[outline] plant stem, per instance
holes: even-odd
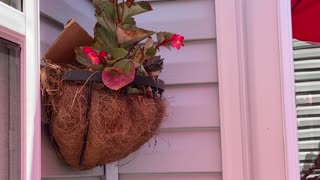
[[[117,0],[115,2],[114,0],[114,5],[116,9],[116,10],[117,22],[118,20],[117,24],[119,24],[121,21],[119,14],[119,5]]]
[[[122,21],[125,19],[123,19],[125,8],[126,5],[124,0],[122,0],[122,16],[121,14],[122,18],[121,16]]]
[[[159,47],[165,44],[166,43],[170,42],[170,40],[165,39],[164,41],[159,44],[154,48],[159,49]]]
[[[118,25],[120,22],[119,17],[118,6],[119,8],[118,4],[118,0],[114,0],[114,6],[116,10],[116,16],[115,29],[116,27],[115,32],[116,30],[115,34],[115,38],[118,48],[120,48],[120,45],[118,41],[117,32]]]

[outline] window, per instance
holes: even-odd
[[[11,7],[8,4],[14,5],[9,1],[0,0],[0,32],[1,44],[5,44],[1,53],[1,59],[7,60],[7,70],[9,66],[11,71],[0,72],[1,79],[7,79],[0,83],[0,93],[7,93],[7,97],[15,97],[22,100],[20,104],[10,104],[14,101],[4,101],[0,100],[1,106],[0,105],[1,112],[6,113],[10,121],[6,120],[9,127],[16,127],[21,131],[14,131],[17,135],[11,135],[13,131],[6,132],[0,131],[0,139],[3,151],[0,156],[1,160],[0,165],[0,179],[8,180],[2,176],[6,177],[10,176],[9,180],[14,179],[41,180],[41,165],[40,156],[41,146],[40,148],[41,141],[40,126],[41,122],[40,113],[40,96],[39,92],[40,82],[39,78],[40,72],[40,61],[39,52],[40,42],[38,37],[39,31],[39,0],[27,0],[29,1],[13,0],[17,3],[16,8],[20,9],[19,5],[24,8],[22,12]],[[9,111],[21,114],[20,121],[13,121],[14,116]],[[21,97],[18,92],[12,90],[14,86],[21,92]],[[3,109],[4,105],[9,106],[9,109]],[[12,75],[11,72],[21,73],[19,74]],[[16,82],[22,84],[8,84]],[[4,133],[8,137],[1,137]],[[17,97],[13,94],[17,92]],[[20,123],[13,125],[10,123]],[[7,157],[3,154],[8,153]],[[6,162],[7,167],[5,170],[5,165]],[[17,61],[17,64],[12,63]],[[21,78],[20,80],[14,79]],[[5,121],[0,119],[1,122]]]
[[[299,148],[299,152],[300,166],[301,174],[304,175],[308,169],[312,167],[316,159],[320,152],[320,46],[312,45],[304,42],[298,41],[294,41],[295,72],[296,90],[296,96],[298,127]],[[315,170],[313,174],[308,177],[319,175],[320,170]]]
[[[11,6],[12,7],[21,11],[22,11],[22,0],[0,0],[0,2],[2,2],[6,4]]]
[[[0,39],[0,107],[0,155],[1,159],[0,164],[0,179],[7,180],[17,180],[21,179],[20,175],[21,167],[20,169],[21,159],[21,122],[20,99],[20,47],[17,45],[3,39]]]

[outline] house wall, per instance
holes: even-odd
[[[169,101],[168,114],[160,129],[160,133],[140,150],[118,163],[119,179],[124,180],[204,180],[222,180],[222,169],[219,106],[219,87],[217,71],[217,51],[215,27],[215,0],[187,0],[175,1],[163,0],[151,2],[155,11],[137,16],[138,25],[144,28],[159,31],[163,30],[183,34],[186,39],[185,46],[182,50],[170,52],[164,49],[160,52],[165,59],[165,67],[161,77],[167,84],[165,95]],[[91,34],[94,22],[93,11],[86,0],[71,0],[59,1],[41,0],[41,50],[42,56],[62,29],[62,24],[71,18],[75,18]],[[71,180],[90,179],[95,180],[104,176],[104,168],[100,167],[90,171],[79,172],[71,170],[60,161],[56,157],[43,128],[42,139],[42,179],[66,179]]]

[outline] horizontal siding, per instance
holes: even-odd
[[[57,22],[62,25],[69,21],[72,17],[74,19],[92,35],[93,35],[93,28],[96,21],[95,18],[94,13],[94,9],[89,0],[61,0],[57,1],[49,0],[41,0],[40,3],[40,8],[41,14],[42,14],[49,17]]]
[[[184,131],[162,132],[155,138],[157,140],[156,147],[154,140],[149,141],[152,143],[146,145],[139,151],[131,155],[127,158],[121,161],[120,162],[119,172],[122,174],[135,173],[190,173],[194,172],[196,173],[219,172],[222,170],[221,163],[221,154],[220,131],[208,129],[209,130],[189,131]],[[127,164],[122,167],[121,164]]]
[[[168,116],[163,123],[160,130],[160,134],[153,139],[142,148],[119,162],[120,180],[222,180],[221,138],[220,133],[219,103],[217,55],[215,24],[215,0],[180,0],[178,1],[163,1],[153,3],[154,11],[146,14],[137,16],[137,21],[141,27],[158,31],[163,30],[179,33],[186,37],[185,47],[178,51],[171,52],[165,49],[161,49],[161,54],[165,59],[165,67],[160,78],[165,80],[167,86],[165,95],[169,103],[168,112]]]
[[[81,177],[69,178],[62,177],[60,178],[42,178],[42,180],[101,180],[101,177],[84,177],[86,178]]]
[[[215,15],[215,11],[214,0],[181,0],[177,1],[172,1],[154,2],[152,6],[154,10],[143,15],[137,16],[136,20],[138,23],[138,25],[146,29],[149,29],[157,31],[166,31],[179,33],[184,35],[187,40],[208,39],[212,39],[216,37],[215,26],[215,21],[212,17]],[[207,19],[210,18],[210,20]]]
[[[161,127],[164,128],[190,128],[213,127],[220,127],[219,114],[219,107],[218,84],[200,84],[198,85],[173,86],[169,86],[166,88],[165,95],[169,103],[168,112],[168,118],[165,119]]]
[[[51,179],[64,178],[68,178],[67,180],[71,180],[70,178],[79,178],[81,177],[85,179],[86,178],[90,179],[88,178],[99,177],[104,176],[104,167],[98,167],[92,170],[84,171],[75,170],[67,166],[64,162],[57,158],[55,151],[49,141],[49,138],[46,133],[44,127],[42,127],[42,138],[41,144],[42,150],[41,154],[42,166],[41,171],[42,179]]]
[[[181,0],[177,1],[155,1],[151,3],[154,10],[143,15],[140,15],[136,17],[139,27],[157,31],[167,31],[180,33],[184,35],[187,40],[202,39],[215,38],[215,21],[207,21],[206,18],[210,17],[214,17],[214,0]],[[57,3],[51,0],[41,0],[41,12],[55,19],[64,25],[70,18],[75,18],[77,22],[81,25],[92,35],[92,28],[95,22],[94,11],[92,7],[88,7],[89,3],[85,0],[67,0]],[[62,7],[64,9],[68,8],[68,11],[61,11]],[[58,12],[64,12],[62,14]],[[198,13],[191,13],[196,12]]]
[[[222,180],[222,179],[221,175],[209,174],[210,175],[203,174],[205,175],[193,174],[175,175],[176,174],[169,175],[171,174],[165,175],[159,174],[157,175],[143,174],[140,174],[136,175],[121,175],[120,178],[122,180]]]
[[[214,83],[218,81],[217,62],[216,41],[212,40],[204,40],[200,41],[185,42],[185,47],[181,51],[170,52],[169,50],[163,49],[161,51],[161,56],[165,58],[165,66],[163,72],[160,76],[168,85],[175,84],[180,84],[203,83]]]
[[[51,20],[46,17],[42,16],[40,18],[40,48],[41,56],[42,56],[46,53],[48,49],[57,37],[58,37],[59,33],[63,30],[63,26],[57,24]]]

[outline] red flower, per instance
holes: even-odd
[[[99,56],[101,60],[105,60],[108,55],[108,53],[104,51],[100,51]]]
[[[94,51],[89,53],[88,52],[87,56],[91,61],[91,63],[95,65],[99,65],[100,64],[100,60],[98,56],[97,52]]]
[[[84,47],[83,50],[83,52],[87,54],[93,51],[93,49],[89,47]]]
[[[85,47],[84,46],[83,51],[91,61],[92,64],[94,65],[98,65],[100,64],[100,60],[96,51],[95,51],[90,47]]]
[[[174,34],[171,38],[172,43],[172,47],[174,47],[179,50],[181,47],[182,46],[184,46],[184,37],[178,34]]]

